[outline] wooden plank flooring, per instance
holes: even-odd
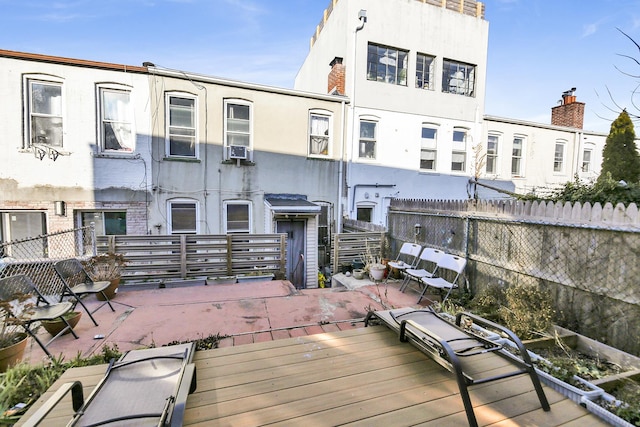
[[[407,343],[400,343],[396,334],[383,325],[195,352],[194,358],[197,369],[197,391],[188,398],[184,424],[190,426],[255,426],[272,424],[282,426],[335,426],[339,425],[370,426],[458,426],[468,424],[454,376]],[[583,408],[548,387],[544,388],[552,408],[550,412],[542,411],[530,380],[526,375],[471,387],[471,397],[479,424],[495,426],[600,426],[606,424]],[[102,377],[106,366],[70,369],[27,414],[31,413],[64,382],[80,378],[87,394]],[[60,405],[43,424],[49,426],[64,425],[70,418],[72,405],[68,402]],[[475,368],[495,371],[503,368],[480,360]]]

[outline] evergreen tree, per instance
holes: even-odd
[[[604,179],[609,173],[612,179],[616,182],[622,180],[628,183],[637,183],[640,179],[640,159],[635,142],[635,136],[634,127],[629,115],[624,109],[617,118],[613,122],[603,150],[603,158],[602,169],[598,180]]]

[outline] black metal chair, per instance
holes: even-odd
[[[64,284],[60,297],[60,301],[63,301],[65,297],[69,297],[74,298],[83,308],[88,314],[95,326],[99,326],[92,314],[105,305],[108,305],[112,311],[115,311],[108,297],[104,291],[110,285],[110,281],[93,281],[84,268],[79,260],[74,258],[59,261],[54,264],[54,268]],[[91,312],[82,301],[81,297],[85,295],[102,293],[105,302],[97,307]]]
[[[35,285],[27,275],[15,275],[0,279],[0,300],[8,302],[21,298],[27,295],[32,295],[36,300],[32,306],[27,307],[20,313],[11,310],[11,304],[5,304],[4,310],[7,311],[7,316],[11,319],[13,324],[20,327],[37,342],[49,358],[53,358],[47,347],[49,344],[69,330],[77,340],[78,337],[64,315],[73,310],[74,304],[71,302],[49,303],[39,291]],[[62,330],[52,337],[47,343],[43,343],[32,328],[33,323],[54,319],[58,319],[64,322],[65,326]]]

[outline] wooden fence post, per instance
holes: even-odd
[[[181,276],[182,280],[187,278],[187,266],[186,239],[186,235],[182,234],[184,235],[180,235],[180,264]]]

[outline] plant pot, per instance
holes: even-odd
[[[353,277],[360,280],[364,278],[364,270],[362,269],[354,269],[353,272]]]
[[[369,271],[371,279],[374,281],[380,281],[384,279],[384,274],[386,270],[386,267],[382,268],[376,268],[370,267]]]
[[[22,360],[26,346],[27,342],[27,334],[19,334],[23,338],[16,343],[4,348],[0,349],[0,372],[4,372],[10,367],[18,363]]]
[[[57,319],[52,320],[45,320],[41,322],[42,325],[47,332],[53,336],[55,336],[66,327],[63,321]],[[74,328],[78,323],[81,317],[82,313],[77,311],[73,311],[64,315],[71,327]],[[63,335],[70,333],[70,330],[66,330]]]
[[[112,279],[109,286],[104,290],[104,292],[108,299],[112,299],[116,296],[120,282],[121,278],[115,278],[117,279]],[[96,294],[97,299],[101,301],[105,301],[105,299],[101,293],[97,293],[99,294]]]
[[[235,284],[237,280],[236,276],[221,276],[217,277],[208,277],[206,280],[206,285],[232,284]]]

